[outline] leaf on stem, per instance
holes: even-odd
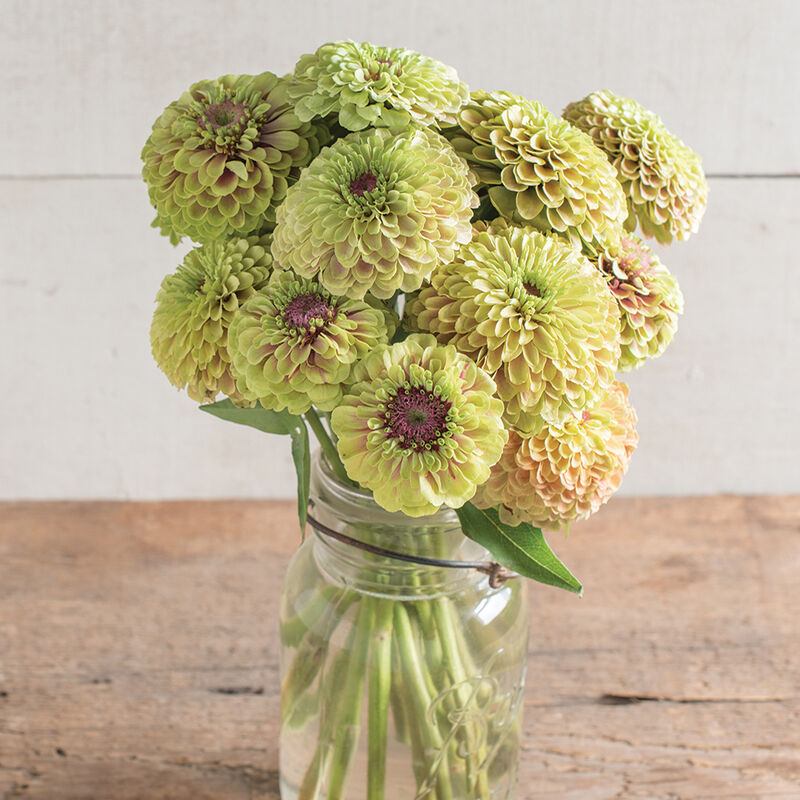
[[[552,551],[547,543],[541,530],[527,523],[514,527],[501,522],[496,508],[479,509],[469,502],[460,508],[455,509],[465,535],[487,549],[502,565],[538,582],[564,589],[582,595],[582,586]]]
[[[278,434],[290,434],[290,420],[295,418],[286,410],[279,412],[266,409],[260,406],[249,408],[242,408],[235,406],[231,400],[227,398],[219,402],[199,406],[200,410],[224,420],[252,427],[267,433]]]
[[[291,436],[292,442],[291,450],[297,475],[298,513],[301,531],[305,532],[309,496],[310,474],[310,448],[307,427],[302,417],[291,414],[287,410],[279,411],[268,410],[260,406],[249,408],[236,407],[229,398],[215,403],[200,406],[200,410],[224,420],[252,427],[266,433]]]
[[[411,334],[411,331],[407,330],[401,323],[397,328],[389,344],[393,344],[401,342],[408,338]]]

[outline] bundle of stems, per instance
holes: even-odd
[[[416,787],[414,798],[436,800],[491,800],[490,776],[511,769],[513,764],[504,764],[503,753],[515,714],[514,699],[503,695],[492,675],[492,664],[476,664],[475,655],[488,648],[482,646],[479,629],[463,624],[454,597],[425,592],[425,583],[432,578],[422,569],[413,577],[420,590],[416,598],[413,589],[399,596],[365,593],[344,587],[330,587],[282,625],[283,644],[294,652],[282,685],[283,726],[299,732],[316,723],[316,745],[299,789],[298,800],[338,800],[354,796],[377,800],[398,796],[387,789],[387,762],[392,751],[402,746],[410,753]],[[366,784],[357,795],[346,794],[347,782],[361,736],[367,736]],[[430,556],[435,547],[436,535],[419,537],[416,550]],[[334,649],[335,632],[345,619],[351,624],[342,647]],[[494,647],[492,659],[504,657]]]

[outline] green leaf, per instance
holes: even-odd
[[[229,398],[216,403],[200,406],[200,410],[224,420],[252,427],[266,433],[291,436],[292,442],[291,451],[297,475],[297,487],[298,513],[301,531],[305,532],[309,496],[310,474],[310,449],[308,431],[304,420],[299,416],[291,414],[286,410],[278,412],[258,406],[251,408],[240,408],[234,405]]]
[[[536,581],[582,594],[582,586],[550,549],[541,530],[525,523],[515,527],[507,525],[500,520],[497,509],[478,509],[469,502],[460,508],[455,509],[465,535],[485,547],[502,565]]]
[[[397,328],[391,340],[390,344],[394,344],[403,341],[411,335],[411,331],[407,330],[401,323]]]
[[[278,434],[289,434],[292,420],[297,419],[287,411],[277,412],[258,406],[251,408],[240,408],[234,405],[229,398],[216,403],[200,406],[200,410],[224,420],[252,427],[267,433]]]

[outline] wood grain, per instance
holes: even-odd
[[[298,535],[291,502],[181,502],[177,503],[9,503],[0,505],[0,795],[7,800],[236,800],[277,800],[277,607],[281,577]],[[800,599],[796,590],[800,556],[800,497],[727,497],[619,500],[566,537],[552,537],[554,546],[587,586],[583,600],[539,586],[532,592],[533,619],[519,800],[640,798],[797,800],[800,795]]]

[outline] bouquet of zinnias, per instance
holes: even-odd
[[[459,567],[443,556],[464,555],[464,546],[444,547],[438,532],[460,527],[459,538],[524,577],[579,592],[580,585],[547,546],[541,528],[555,530],[595,512],[619,486],[637,442],[635,413],[617,376],[664,352],[675,332],[683,301],[676,280],[633,230],[666,244],[696,232],[706,205],[707,186],[698,157],[638,103],[602,90],[568,106],[560,118],[535,101],[504,92],[469,91],[451,67],[408,50],[336,41],[300,59],[291,75],[229,75],[196,83],[161,113],[141,154],[157,227],[176,244],[185,236],[198,244],[161,284],[151,330],[152,354],[171,382],[218,417],[292,438],[301,525],[305,529],[311,491],[312,523],[329,548],[335,546],[364,559],[337,585],[339,569],[327,564],[328,583],[320,589],[302,572],[281,626],[284,646],[283,721],[311,750],[282,739],[282,785],[285,797],[362,797],[379,800],[406,780],[395,747],[408,747],[408,784],[395,797],[494,798],[511,791],[519,703],[509,701],[498,723],[499,654],[523,664],[513,686],[522,687],[525,635],[514,628],[520,648],[469,628],[477,616],[463,613],[429,570]],[[311,479],[308,426],[318,438],[324,456],[315,468],[323,480],[373,509],[361,519],[320,520]],[[474,590],[480,601],[508,590],[494,562]],[[402,591],[388,565],[400,558],[414,591]],[[358,584],[370,570],[380,573],[367,592]],[[359,736],[363,708],[368,736]]]

